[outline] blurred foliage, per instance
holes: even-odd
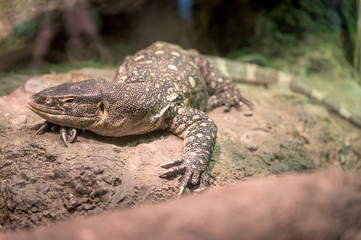
[[[48,0],[0,0],[0,55],[18,49],[22,47],[26,44],[29,39],[35,38],[39,26],[42,18],[38,15],[44,10],[47,5]]]
[[[67,61],[57,62],[46,61],[38,68],[31,68],[28,64],[18,64],[10,69],[6,71],[0,71],[0,79],[9,76],[16,74],[22,74],[30,76],[34,75],[38,75],[50,73],[56,73],[67,72],[71,70],[85,68],[95,68],[106,69],[113,68],[120,65],[126,56],[134,54],[138,48],[133,45],[123,41],[117,41],[119,42],[108,45],[109,49],[113,49],[111,50],[116,53],[115,63],[110,63],[101,58],[94,47],[92,45],[86,48],[84,58],[87,60],[73,60],[71,59]]]
[[[357,25],[356,36],[354,42],[355,42],[354,46],[354,52],[353,61],[355,73],[354,75],[359,84],[361,84],[361,19],[361,2],[359,2],[358,5],[358,15],[359,13]]]
[[[26,41],[30,40],[35,38],[40,26],[42,18],[42,16],[38,16],[28,21],[20,20],[18,24],[13,28],[13,33],[15,37],[20,38],[21,38]]]
[[[95,61],[76,61],[74,62],[52,63],[46,62],[39,68],[38,69],[26,68],[24,66],[20,66],[12,68],[10,71],[4,72],[0,72],[0,78],[2,78],[16,74],[31,76],[36,75],[40,75],[50,73],[61,73],[70,71],[75,69],[88,68],[93,68],[106,69],[113,68],[114,66],[103,62]]]
[[[10,34],[6,37],[0,40],[0,55],[2,55],[8,52],[21,48],[25,43],[23,39],[15,36],[14,34]]]
[[[342,18],[338,12],[338,0],[304,0],[300,1],[292,0],[286,0],[270,9],[262,9],[257,25],[254,38],[259,50],[268,56],[279,53],[283,48],[295,45],[297,41],[303,38],[307,34],[323,32],[332,32],[340,29],[342,22]]]
[[[342,0],[341,11],[345,22],[345,26],[350,37],[353,43],[355,43],[356,39],[357,18],[357,0]]]
[[[254,52],[254,50],[247,48],[242,49],[233,51],[229,54],[226,57],[231,59],[243,62],[253,63],[261,66],[265,66],[269,65],[269,61],[267,57],[260,53],[256,52]]]
[[[152,5],[150,0],[88,0],[88,13],[93,24],[98,31],[106,46],[114,56],[116,65],[126,54],[130,54],[136,49],[149,43],[149,39],[162,39],[162,31],[166,36],[172,35],[169,29],[160,27],[158,21],[152,22],[153,17],[144,18],[145,14],[161,15],[162,22],[171,22],[172,30],[177,39],[188,39],[191,46],[207,54],[220,54],[236,60],[255,63],[265,66],[269,65],[273,58],[282,56],[289,49],[295,47],[310,34],[335,33],[339,34],[342,27],[346,30],[342,34],[348,34],[353,41],[344,43],[345,52],[352,52],[356,36],[356,0],[280,0],[270,1],[256,0],[252,1],[244,0],[200,0],[194,1],[193,10],[194,29],[186,29],[185,33],[189,35],[183,35],[180,30],[182,26],[175,24],[167,18],[175,14],[174,10],[171,5],[166,8],[160,9],[159,5],[169,4],[168,0],[159,0],[157,5]],[[54,1],[58,4],[50,9],[50,0],[0,0],[0,55],[15,50],[33,43],[39,33],[46,12],[51,11],[56,27],[55,33],[45,60],[49,62],[55,62],[70,61],[73,65],[75,60],[67,50],[69,35],[64,28],[64,10],[61,3],[66,0]],[[104,61],[98,50],[89,40],[84,47],[82,57],[78,60],[97,61]]]

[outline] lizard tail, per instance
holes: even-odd
[[[289,88],[291,91],[305,95],[314,100],[324,105],[328,109],[361,128],[361,120],[355,116],[349,111],[336,102],[328,98],[318,91],[295,79],[290,75],[278,70],[257,66],[259,65],[238,62],[218,57],[207,56],[207,59],[226,75],[236,82],[244,82],[248,83],[269,85],[272,84],[277,84]]]

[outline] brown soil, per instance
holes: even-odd
[[[104,214],[96,217],[77,219],[69,223],[58,224],[49,228],[40,228],[32,232],[27,232],[0,234],[0,240],[6,240],[16,239],[23,240],[64,240],[105,239],[109,240],[118,239],[157,239],[161,240],[176,239],[239,239],[258,240],[267,239],[271,240],[288,239],[320,239],[335,240],[360,239],[361,235],[361,203],[360,173],[346,173],[339,169],[322,170],[315,174],[296,174],[279,177],[271,177],[243,182],[239,182],[215,191],[211,191],[195,196],[188,196],[172,201]]]

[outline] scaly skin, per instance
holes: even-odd
[[[219,106],[226,106],[226,110],[233,106],[237,106],[244,103],[253,109],[252,103],[244,98],[232,81],[196,52],[191,50],[187,51],[176,45],[160,42],[156,42],[147,48],[139,51],[134,56],[128,57],[118,70],[114,82],[109,82],[103,79],[94,79],[73,83],[67,83],[51,88],[46,89],[32,96],[28,102],[28,107],[40,116],[47,120],[43,128],[39,129],[38,133],[42,133],[52,124],[59,125],[62,138],[66,139],[66,127],[71,129],[72,140],[76,134],[75,129],[86,129],[105,136],[120,136],[140,134],[157,130],[167,130],[184,139],[184,153],[181,157],[161,165],[168,169],[161,173],[159,177],[165,177],[184,172],[184,177],[180,185],[179,196],[189,183],[195,185],[199,184],[197,191],[201,191],[205,189],[208,183],[208,163],[213,151],[217,134],[217,128],[213,120],[208,117],[204,112]],[[249,111],[246,115],[251,115]]]

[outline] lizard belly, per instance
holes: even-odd
[[[105,124],[101,126],[93,127],[89,128],[89,130],[99,135],[106,136],[118,137],[132,135],[137,135],[146,133],[151,132],[156,130],[160,130],[165,128],[164,125],[164,117],[163,117],[158,120],[159,121],[153,122],[147,119],[145,119],[137,121],[136,120],[132,121],[121,121],[116,124],[110,124],[112,125]]]

